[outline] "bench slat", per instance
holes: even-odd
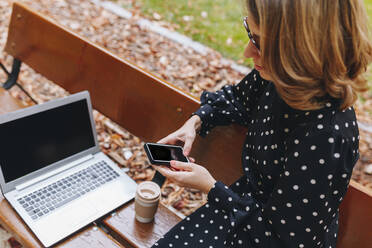
[[[105,233],[102,229],[91,225],[75,235],[69,238],[65,241],[57,246],[55,247],[62,248],[81,248],[85,247],[104,248],[120,248],[125,247],[118,243],[120,242],[115,240],[110,236]]]
[[[36,248],[43,247],[37,239],[19,216],[13,209],[6,200],[1,194],[0,199],[0,224],[18,240],[24,247],[29,247]]]
[[[111,235],[113,236],[122,243],[127,243],[129,247],[150,247],[160,238],[166,233],[182,219],[172,212],[167,208],[160,203],[153,222],[149,223],[141,223],[136,220],[135,219],[134,203],[133,201],[117,211],[115,215],[109,217],[104,220],[104,224],[111,230]]]
[[[372,195],[371,190],[351,180],[348,191],[340,207],[339,230],[337,248],[346,248],[359,247],[372,248]]]

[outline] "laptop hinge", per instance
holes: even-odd
[[[68,164],[57,169],[42,175],[26,182],[16,186],[15,189],[18,191],[20,191],[35,184],[47,179],[66,170],[78,165],[91,159],[95,156],[91,154],[76,160]]]

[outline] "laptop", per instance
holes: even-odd
[[[59,99],[0,115],[0,183],[2,191],[5,197],[34,233],[44,246],[49,247],[73,233],[132,199],[135,195],[137,184],[99,149],[89,93],[85,91]]]

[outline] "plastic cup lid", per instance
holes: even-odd
[[[147,200],[152,200],[158,198],[160,194],[160,187],[155,183],[151,181],[146,181],[139,184],[137,190],[138,194],[143,198]]]

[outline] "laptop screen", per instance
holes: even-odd
[[[9,182],[42,168],[56,162],[95,146],[95,140],[93,135],[88,106],[87,101],[84,99],[18,119],[6,123],[0,124],[0,163],[4,176],[5,182]]]

